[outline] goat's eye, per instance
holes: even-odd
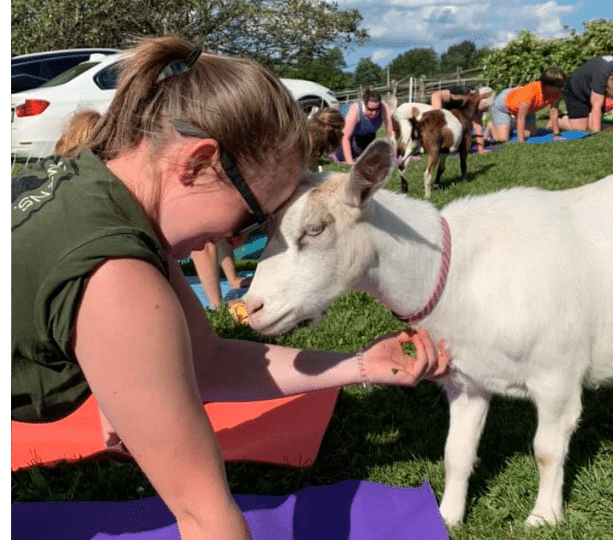
[[[309,236],[316,236],[320,235],[323,231],[325,227],[326,226],[322,223],[318,224],[312,225],[307,225],[305,228],[305,233]]]

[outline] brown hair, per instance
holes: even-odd
[[[60,138],[55,145],[55,153],[67,157],[77,157],[88,144],[88,140],[91,135],[96,124],[101,117],[100,113],[94,110],[86,109],[82,109],[72,116]]]
[[[323,156],[332,153],[340,144],[342,137],[344,125],[344,118],[340,112],[336,109],[330,108],[321,108],[307,120],[307,129],[310,149],[308,163],[308,168],[312,170],[316,168],[318,159]]]
[[[364,93],[363,97],[363,101],[365,104],[369,101],[381,102],[381,96],[378,91],[377,91],[373,88],[368,88]]]
[[[116,94],[107,112],[98,123],[91,140],[91,148],[105,161],[135,147],[144,137],[158,148],[174,135],[169,123],[174,119],[186,121],[203,130],[216,140],[238,164],[260,163],[273,148],[276,152],[295,151],[299,159],[305,160],[308,147],[303,113],[289,92],[271,72],[253,61],[202,53],[188,71],[159,80],[162,71],[177,60],[186,60],[194,48],[189,42],[174,36],[140,38],[121,63]]]
[[[541,76],[540,80],[542,85],[551,86],[562,88],[564,85],[566,78],[566,76],[564,72],[558,68],[553,66],[546,69]]]

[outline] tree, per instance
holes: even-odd
[[[353,43],[362,44],[369,38],[366,31],[359,28],[362,18],[357,10],[340,10],[335,2],[324,0],[49,0],[41,0],[34,4],[27,0],[12,0],[12,54],[20,54],[44,50],[93,46],[122,48],[129,44],[130,37],[136,35],[177,34],[202,45],[208,52],[251,57],[267,65],[292,65],[305,56],[316,58],[326,55],[331,46],[346,47]]]
[[[290,67],[284,66],[272,66],[274,71],[280,76],[284,77],[300,79],[305,79],[317,82],[333,90],[343,90],[350,84],[352,76],[342,70],[347,67],[340,47],[335,47],[316,58],[307,57],[299,58],[295,65]]]
[[[417,48],[405,52],[394,59],[389,65],[390,79],[399,81],[409,76],[418,77],[425,75],[431,74],[437,71],[439,63],[438,55],[433,48]]]
[[[487,48],[477,49],[475,44],[472,41],[466,40],[458,44],[450,46],[446,52],[441,55],[440,62],[440,71],[445,72],[452,72],[458,69],[463,70],[479,67],[481,61],[489,51]]]
[[[369,58],[361,58],[357,65],[353,77],[352,86],[356,87],[360,86],[365,87],[377,86],[382,84],[384,80],[384,74],[383,69]]]

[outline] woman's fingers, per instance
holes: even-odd
[[[439,354],[438,367],[434,375],[435,378],[445,375],[448,371],[449,367],[449,362],[451,359],[451,354],[447,348],[447,344],[444,340],[440,340],[438,344],[438,350]]]
[[[412,337],[412,342],[415,347],[417,355],[417,361],[424,364],[422,376],[429,375],[435,371],[437,360],[437,356],[432,343],[427,334],[423,329],[419,329]]]
[[[437,351],[425,330],[421,329],[411,336],[411,340],[416,350],[416,363],[415,368],[420,370],[419,378],[425,378],[429,380],[435,380],[446,374],[448,370],[448,366],[451,356],[447,348],[446,342],[440,341],[437,346]]]

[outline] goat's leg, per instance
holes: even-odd
[[[538,426],[534,442],[535,459],[540,473],[540,484],[535,506],[527,520],[527,525],[536,525],[546,522],[554,524],[563,521],[562,491],[564,476],[564,466],[570,438],[577,425],[581,410],[581,389],[580,384],[571,391],[565,391],[562,385],[554,385],[552,390],[545,395],[536,395],[536,402],[538,413]]]
[[[428,163],[425,170],[424,175],[424,190],[426,199],[430,198],[431,194],[431,189],[432,175],[435,169],[437,169],[439,160],[439,153],[438,149],[432,149],[428,151]]]
[[[402,167],[399,167],[400,187],[401,194],[402,193],[407,194],[409,193],[409,189],[408,182],[405,175],[406,169],[407,168],[403,165]]]
[[[464,182],[466,181],[467,171],[467,157],[471,147],[472,143],[472,138],[470,134],[465,134],[459,149],[459,153],[461,169],[461,181]]]
[[[438,168],[437,169],[437,173],[435,181],[433,185],[433,187],[438,188],[440,187],[440,181],[445,169],[446,160],[447,154],[445,151],[442,151],[440,155]]]
[[[450,425],[445,448],[445,488],[440,507],[441,516],[450,527],[462,521],[465,512],[468,483],[476,457],[479,440],[485,423],[490,400],[490,395],[475,388],[468,392],[446,384],[445,389],[448,397],[450,409]]]

